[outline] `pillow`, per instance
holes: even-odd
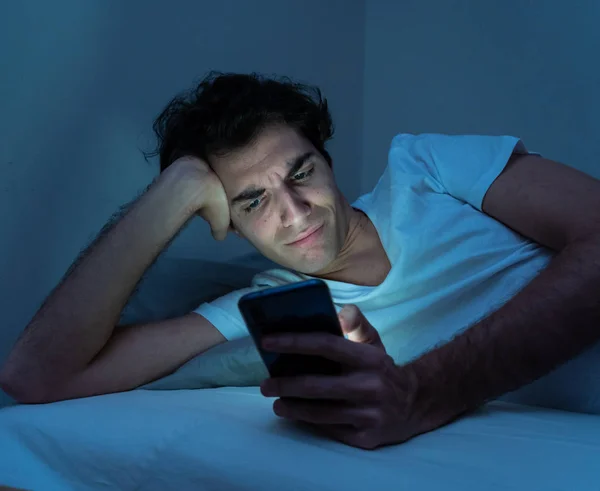
[[[168,390],[213,388],[227,386],[257,386],[268,377],[268,372],[251,337],[247,336],[220,344],[193,358],[173,373],[138,388],[149,390]]]
[[[230,386],[257,386],[268,377],[268,372],[251,337],[246,336],[213,347],[189,361],[173,373],[139,388],[141,389],[158,390],[197,389]],[[600,342],[595,345],[579,356],[536,381],[514,392],[501,396],[499,400],[523,405],[547,407],[567,411],[594,414],[600,414],[600,392],[598,383],[600,370]]]
[[[276,264],[257,253],[252,253],[231,260],[226,263],[188,258],[175,257],[165,254],[159,257],[146,273],[121,313],[119,324],[123,325],[148,322],[182,316],[197,308],[200,304],[211,301],[232,291],[250,286],[253,277],[260,272],[276,267]]]
[[[560,366],[548,374],[525,386],[513,392],[503,395],[499,400],[523,405],[538,406],[566,411],[600,415],[600,342],[597,342],[581,354]]]
[[[122,312],[119,324],[123,325],[147,322],[181,316],[191,312],[204,302],[209,302],[232,291],[250,286],[253,276],[263,271],[275,268],[276,264],[257,253],[251,253],[231,260],[226,263],[170,256],[164,253],[147,272]],[[140,387],[149,390],[167,390],[205,388],[228,386],[256,386],[267,377],[268,373],[250,336],[218,345],[195,357],[169,375]]]

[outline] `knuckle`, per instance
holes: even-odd
[[[386,373],[393,367],[395,367],[395,363],[392,357],[384,351],[378,349],[377,362],[377,368],[383,372],[381,373]]]
[[[311,344],[307,344],[307,349],[310,349],[312,354],[326,357],[331,354],[345,352],[346,350],[345,339],[340,337],[339,339],[335,336],[325,333],[319,333],[309,340]]]
[[[353,441],[354,440],[353,444],[358,447],[365,450],[372,450],[377,448],[377,443],[375,438],[373,432],[366,430],[358,432],[354,437]]]
[[[393,359],[387,354],[385,350],[380,348],[373,344],[369,344],[369,351],[365,353],[365,367],[378,371],[385,371],[391,359],[393,364]]]
[[[360,419],[361,426],[368,428],[379,427],[382,421],[382,416],[379,410],[375,409],[365,411],[361,414]]]
[[[373,375],[367,379],[364,384],[364,393],[365,397],[372,401],[381,399],[385,392],[385,385],[382,379],[377,376]]]

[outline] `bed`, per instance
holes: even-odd
[[[43,405],[17,406],[0,409],[0,483],[20,488],[42,490],[87,490],[108,489],[131,490],[199,489],[218,490],[363,490],[367,489],[470,490],[518,489],[537,490],[600,490],[600,417],[494,401],[475,413],[441,429],[418,437],[404,444],[368,451],[356,449],[326,439],[315,433],[277,418],[271,411],[271,400],[262,397],[256,387],[225,387],[213,389],[163,391],[141,390]]]
[[[536,490],[600,490],[600,416],[502,401],[491,402],[476,412],[436,431],[423,435],[403,444],[366,452],[324,438],[306,428],[293,425],[276,417],[271,410],[272,401],[260,395],[257,384],[268,375],[250,337],[222,344],[189,361],[173,373],[134,391],[42,405],[14,406],[0,409],[0,485],[45,491],[60,490],[328,490],[404,489],[428,491],[517,489]],[[199,301],[198,268],[215,281],[201,284],[203,294],[216,295],[248,283],[252,268],[242,275],[237,268],[172,259],[132,298],[122,317],[131,320],[163,318],[184,312]],[[574,361],[570,372],[561,371],[531,387],[522,399],[568,409],[574,407],[599,413],[598,369],[600,345],[588,355],[596,365]],[[549,391],[543,384],[562,387],[560,391]]]

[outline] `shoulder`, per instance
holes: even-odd
[[[417,134],[407,133],[397,133],[392,139],[390,147],[390,150],[405,150],[411,152],[417,152],[440,144],[444,144],[463,137],[465,135],[452,135],[436,133],[421,133]]]
[[[444,141],[450,138],[448,135],[432,133],[413,134],[409,133],[399,133],[393,137],[389,149],[387,166],[385,170],[391,183],[395,183],[400,180],[406,181],[411,176],[423,178],[433,177],[437,178],[437,170],[435,164],[439,157],[440,149],[449,144]]]
[[[409,171],[426,171],[433,174],[435,161],[439,158],[439,153],[447,153],[446,149],[454,147],[460,144],[461,137],[435,133],[423,133],[419,134],[403,133],[399,133],[393,137],[390,145],[388,157],[388,165],[399,170]]]
[[[517,150],[526,151],[519,138],[513,136],[505,135],[463,134],[424,133],[420,134],[400,133],[393,137],[390,147],[391,151],[396,151],[403,150],[417,154],[439,151],[463,153],[474,150],[481,149],[493,149],[507,144],[511,144],[515,146]]]
[[[502,160],[514,152],[527,153],[527,151],[519,138],[507,135],[448,134],[432,133],[414,134],[400,133],[393,138],[390,146],[389,157],[389,164],[396,166],[414,168],[425,170],[436,178],[443,179],[442,175],[447,171],[456,172],[462,169],[473,169],[486,168],[498,159]]]

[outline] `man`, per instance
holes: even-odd
[[[587,175],[528,152],[518,138],[508,137],[425,135],[398,135],[392,143],[387,169],[374,190],[351,206],[336,187],[325,143],[332,135],[331,117],[319,92],[286,80],[271,80],[252,75],[210,75],[191,93],[173,100],[156,121],[161,174],[119,221],[109,226],[70,270],[26,328],[4,366],[1,379],[4,389],[22,403],[39,403],[132,389],[169,373],[199,353],[221,342],[246,335],[235,301],[248,290],[314,277],[325,279],[340,310],[340,321],[349,340],[316,333],[267,339],[265,346],[274,351],[318,354],[343,362],[349,370],[337,377],[314,376],[264,381],[263,395],[278,397],[273,408],[279,416],[315,424],[332,437],[364,449],[402,441],[440,426],[491,399],[533,381],[591,346],[600,337],[598,291],[600,284],[600,184]],[[251,242],[262,254],[286,268],[259,275],[251,288],[227,295],[180,318],[114,329],[122,310],[142,274],[187,221],[196,214],[209,221],[214,238],[223,239],[229,228]]]

